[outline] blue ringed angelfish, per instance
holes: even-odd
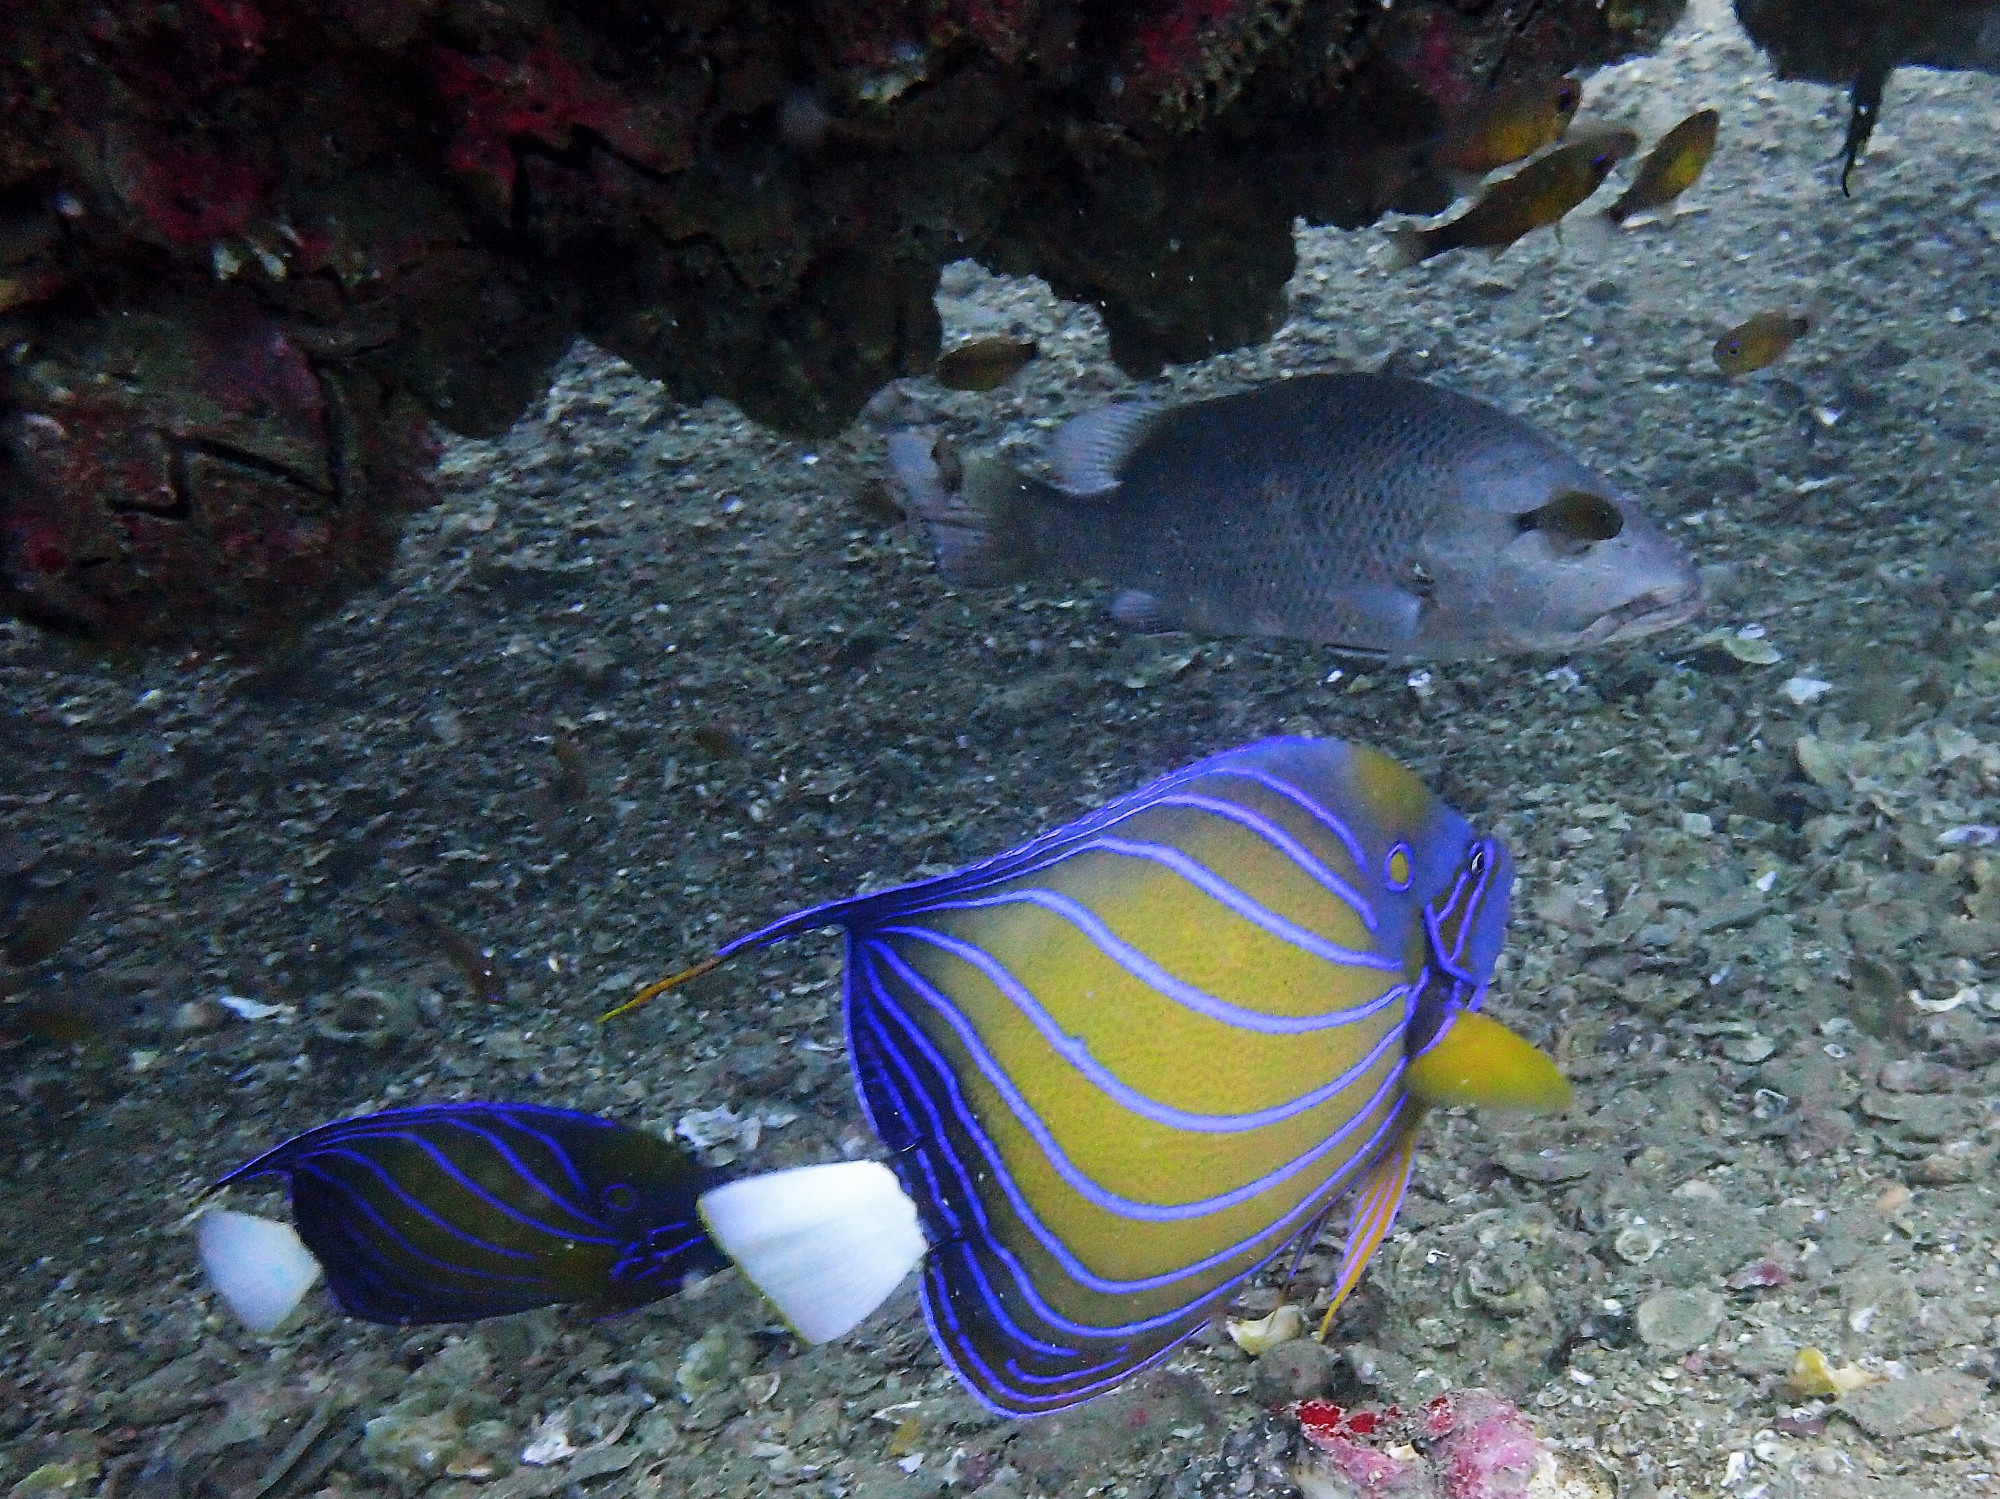
[[[667,1141],[589,1114],[525,1104],[460,1103],[395,1109],[321,1125],[270,1150],[222,1178],[219,1187],[270,1174],[286,1178],[299,1240],[326,1275],[336,1301],[349,1315],[394,1325],[465,1320],[564,1302],[582,1302],[601,1312],[619,1311],[678,1291],[686,1278],[720,1269],[725,1263],[698,1219],[696,1197],[721,1180]],[[210,1215],[203,1222],[203,1253],[211,1275],[231,1302],[245,1259],[231,1233],[264,1243],[270,1232],[240,1214]],[[291,1300],[272,1316],[245,1316],[254,1325],[282,1322]],[[309,1285],[314,1269],[300,1260],[299,1271]]]
[[[983,1403],[1014,1416],[1059,1410],[1106,1391],[1167,1352],[1221,1310],[1239,1284],[1351,1195],[1356,1203],[1332,1303],[1349,1293],[1402,1201],[1423,1109],[1440,1101],[1560,1108],[1568,1090],[1548,1058],[1478,1011],[1503,938],[1512,862],[1387,756],[1333,740],[1264,740],[1195,763],[1016,848],[948,875],[809,908],[733,940],[707,961],[648,989],[615,1015],[744,952],[827,925],[845,931],[845,1026],[859,1097],[930,1245],[921,1270],[924,1311],[945,1360]],[[765,1275],[741,1240],[760,1187],[776,1173],[711,1192],[701,1210],[720,1247],[793,1319],[813,1305],[812,1287]]]

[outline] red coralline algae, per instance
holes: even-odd
[[[1125,86],[1135,99],[1145,102],[1158,122],[1176,129],[1189,129],[1224,109],[1232,102],[1266,50],[1290,32],[1305,8],[1305,0],[1174,0],[1138,27],[1133,42],[1134,66]]]
[[[459,123],[446,157],[452,170],[485,178],[502,200],[510,202],[514,184],[514,149],[521,141],[532,141],[558,151],[570,149],[579,128],[593,132],[614,152],[651,171],[666,173],[683,167],[691,150],[684,130],[663,127],[660,111],[651,120],[613,88],[589,76],[545,38],[514,62],[500,57],[473,57],[442,46],[431,53],[431,74],[442,97],[457,108]]]
[[[1440,1479],[1440,1499],[1521,1499],[1538,1471],[1552,1461],[1552,1453],[1515,1405],[1487,1391],[1472,1390],[1453,1394],[1448,1403],[1451,1425],[1438,1439],[1430,1457]]]
[[[121,188],[125,201],[168,246],[204,246],[224,236],[242,233],[261,213],[263,196],[270,186],[271,174],[214,146],[159,141],[142,153],[125,153],[119,163],[126,169]]]
[[[1438,1396],[1408,1415],[1398,1406],[1347,1411],[1323,1401],[1306,1401],[1293,1408],[1304,1438],[1316,1456],[1300,1480],[1305,1483],[1316,1477],[1335,1485],[1325,1492],[1351,1494],[1356,1499],[1523,1499],[1536,1477],[1553,1469],[1556,1458],[1515,1405],[1490,1391],[1471,1389]]]

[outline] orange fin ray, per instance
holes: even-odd
[[[1415,1157],[1421,1112],[1403,1128],[1391,1149],[1365,1174],[1351,1216],[1339,1273],[1330,1302],[1315,1337],[1324,1342],[1336,1312],[1359,1281],[1376,1250],[1391,1228],[1409,1183]]]
[[[630,999],[599,1016],[600,1024],[623,1016],[641,1007],[659,995],[711,972],[725,961],[725,954],[718,953],[694,965],[644,987]]]

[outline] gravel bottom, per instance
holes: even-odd
[[[1574,1493],[1638,1498],[1959,1495],[1999,1489],[2000,1220],[1991,1188],[2000,1086],[2000,582],[1986,454],[2000,417],[1990,266],[2000,251],[1999,86],[1990,78],[1899,72],[1851,201],[1832,185],[1846,102],[1824,89],[1773,82],[1718,4],[1699,3],[1662,54],[1591,80],[1586,107],[1659,131],[1701,103],[1723,110],[1720,154],[1672,224],[1587,229],[1395,273],[1383,235],[1303,231],[1291,321],[1267,347],[1172,371],[1159,385],[1191,397],[1298,370],[1390,366],[1485,396],[1536,422],[1640,494],[1702,560],[1713,603],[1697,627],[1602,654],[1383,670],[1298,643],[1124,635],[1099,590],[952,592],[878,498],[882,432],[916,419],[1030,462],[1049,427],[1124,389],[1094,317],[1030,285],[955,266],[940,297],[951,336],[1018,331],[1043,355],[990,396],[906,381],[838,442],[783,442],[719,405],[681,410],[622,365],[580,348],[539,410],[502,440],[450,445],[444,504],[414,524],[392,583],[265,660],[106,660],[0,627],[0,886],[17,959],[58,939],[80,891],[95,902],[59,951],[0,973],[0,986],[86,1036],[0,1052],[0,1479],[16,1495],[843,1495],[1288,1495],[1305,1456],[1288,1398],[1405,1404],[1475,1384],[1503,1391],[1563,1455]],[[1005,846],[1199,754],[1276,732],[1348,736],[1399,756],[1517,855],[1516,913],[1491,1007],[1560,1056],[1580,1096],[1561,1120],[1435,1119],[1401,1223],[1338,1326],[1330,1355],[1245,1354],[1217,1330],[1116,1396],[1061,1419],[1013,1426],[982,1413],[942,1372],[907,1291],[844,1343],[803,1352],[732,1275],[620,1320],[544,1312],[465,1328],[397,1331],[313,1311],[274,1340],[244,1334],[201,1287],[187,1221],[202,1185],[279,1138],[334,1116],[405,1101],[492,1097],[560,1103],[668,1131],[702,1110],[713,1156],[763,1170],[869,1148],[845,1073],[832,942],[795,941],[604,1029],[605,1003],[784,909],[946,868]],[[1714,336],[1758,309],[1810,306],[1818,325],[1782,364],[1731,383],[1708,360]],[[455,967],[436,923],[495,952],[494,984]],[[1791,1371],[1809,1348],[1856,1387],[1834,1398]],[[1324,1247],[1301,1270],[1308,1289],[1333,1270]],[[220,995],[275,1008],[244,1020]]]

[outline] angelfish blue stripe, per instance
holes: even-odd
[[[351,1162],[376,1179],[387,1194],[385,1199],[397,1202],[440,1230],[481,1250],[511,1258],[525,1259],[533,1257],[527,1252],[505,1249],[479,1238],[442,1217],[400,1184],[386,1168],[364,1154],[343,1147],[316,1151],[301,1161],[296,1169],[311,1168],[325,1180],[342,1182],[344,1188],[365,1201],[367,1195],[361,1183],[354,1182],[324,1163],[334,1161]],[[598,1239],[590,1242],[611,1243],[610,1239]],[[550,1230],[538,1228],[539,1233],[550,1234]],[[581,1236],[554,1234],[557,1238]]]
[[[1283,1016],[1247,1009],[1210,994],[1172,975],[1145,953],[1120,938],[1087,907],[1067,895],[1036,888],[935,905],[915,914],[922,915],[944,910],[977,910],[1012,904],[1031,904],[1064,918],[1085,935],[1108,958],[1147,987],[1187,1009],[1215,1021],[1255,1033],[1270,1035],[1299,1035],[1337,1028],[1371,1017],[1394,1002],[1399,990],[1393,986],[1364,1004],[1303,1016]],[[916,929],[885,925],[875,930],[902,932]]]
[[[372,1138],[399,1140],[414,1145],[433,1161],[447,1177],[496,1212],[539,1232],[557,1237],[597,1243],[615,1243],[615,1239],[602,1233],[603,1224],[584,1215],[550,1191],[538,1176],[529,1171],[498,1142],[493,1140],[494,1147],[528,1183],[571,1217],[599,1231],[596,1235],[546,1223],[524,1214],[490,1193],[477,1182],[466,1176],[442,1149],[420,1134],[398,1130],[382,1130]],[[484,1131],[468,1128],[477,1137],[491,1140]]]
[[[1099,1090],[1130,1111],[1161,1125],[1198,1133],[1239,1133],[1284,1121],[1313,1108],[1344,1091],[1380,1059],[1385,1043],[1400,1038],[1400,1029],[1393,1030],[1347,1072],[1295,1099],[1242,1114],[1203,1114],[1175,1108],[1140,1093],[1092,1057],[1085,1042],[1064,1033],[1051,1015],[999,960],[972,943],[924,928],[898,925],[879,928],[883,935],[909,937],[929,944],[975,967],[1024,1015],[1049,1045]],[[1356,1015],[1373,1015],[1408,996],[1406,988],[1397,985]],[[926,1001],[939,1010],[950,1004],[941,991],[927,985]]]
[[[1115,1216],[1149,1222],[1184,1221],[1236,1206],[1280,1185],[1337,1149],[1364,1119],[1399,1089],[1404,1063],[1394,1063],[1371,1099],[1321,1143],[1254,1181],[1217,1196],[1189,1204],[1161,1205],[1141,1203],[1104,1191],[1076,1167],[983,1046],[967,1021],[947,1004],[938,1006],[929,985],[890,948],[871,943],[873,949],[896,973],[898,978],[930,1003],[967,1048],[985,1078],[1040,1147],[1052,1167],[1082,1197]],[[1122,1293],[1159,1288],[1229,1260],[1270,1231],[1266,1228],[1194,1264],[1153,1277],[1131,1281],[1114,1281],[1095,1276],[1040,1220],[1020,1194],[1002,1156],[961,1101],[956,1109],[965,1128],[979,1143],[1016,1212],[1073,1277],[1093,1289]],[[935,1070],[957,1082],[949,1064],[886,992],[877,988],[883,1003],[900,1016],[912,1039]],[[1344,1167],[1368,1151],[1366,1145],[1354,1153]],[[1399,1025],[1383,1041],[1401,1037]]]
[[[904,912],[923,908],[922,891],[948,886],[958,892],[978,891],[1012,879],[1022,878],[1066,857],[1094,834],[1157,803],[1159,798],[1207,777],[1231,777],[1250,781],[1293,803],[1333,835],[1343,846],[1358,869],[1368,868],[1363,846],[1343,821],[1323,805],[1284,778],[1239,764],[1243,749],[1218,753],[1116,798],[1071,823],[1033,837],[1024,843],[946,875],[864,895],[841,897],[790,914],[725,943],[716,953],[718,961],[822,926],[842,925],[872,907],[896,902]],[[1273,740],[1266,744],[1309,745],[1311,740]]]
[[[401,1231],[387,1221],[366,1194],[357,1190],[343,1178],[318,1165],[301,1163],[300,1173],[313,1176],[339,1192],[376,1226],[384,1236],[396,1244],[399,1253],[450,1272],[474,1278],[507,1283],[530,1283],[538,1277],[528,1275],[516,1276],[497,1271],[489,1271],[438,1258],[414,1246]],[[533,1259],[530,1255],[496,1248],[454,1230],[457,1237],[485,1251],[504,1258]],[[369,1245],[385,1265],[390,1263]]]
[[[1339,1027],[1372,1014],[1381,1008],[1393,989],[1361,1006],[1339,1008],[1304,1017],[1278,1016],[1237,1006],[1180,980],[1139,949],[1121,939],[1088,907],[1068,895],[1038,887],[967,899],[936,902],[906,914],[920,916],[943,911],[984,909],[1029,902],[1064,918],[1086,935],[1104,954],[1151,989],[1191,1010],[1228,1025],[1264,1034],[1299,1034]],[[1399,972],[1398,962],[1370,954],[1357,954],[1328,946],[1330,951],[1313,951],[1314,957],[1379,972]]]
[[[1091,1273],[1040,1221],[1021,1196],[1000,1154],[972,1117],[949,1067],[883,990],[870,964],[869,983],[882,1007],[906,1033],[937,1075],[959,1124],[988,1163],[990,1179],[996,1181],[1024,1226],[1077,1283],[1088,1289],[1121,1294],[1163,1287],[1226,1263],[1268,1233],[1282,1233],[1278,1248],[1289,1241],[1301,1223],[1346,1189],[1350,1173],[1367,1165],[1401,1110],[1401,1101],[1364,1145],[1304,1202],[1261,1232],[1196,1264],[1140,1281],[1112,1281]],[[914,1075],[909,1059],[880,1029],[880,1018],[870,1017],[880,1045],[894,1061],[911,1093],[896,1098],[897,1109],[927,1115],[931,1126],[927,1147],[946,1157],[958,1179],[963,1200],[972,1208],[982,1241],[1011,1276],[1022,1299],[1041,1320],[1059,1332],[1090,1338],[1134,1334],[1173,1324],[1212,1293],[1206,1289],[1170,1311],[1126,1324],[1098,1325],[1078,1323],[1056,1310],[1041,1293],[1033,1276],[994,1231],[972,1175],[949,1140],[928,1088]],[[884,1075],[881,1085],[895,1090],[895,1080]]]
[[[1234,764],[1212,763],[1202,773],[1219,776],[1246,779],[1267,789],[1290,801],[1318,822],[1341,842],[1358,869],[1366,870],[1368,865],[1364,849],[1344,820],[1291,782],[1268,772]],[[1233,759],[1233,752],[1225,752],[1216,761]]]
[[[1220,798],[1190,793],[1177,793],[1159,797],[1151,806],[1183,806],[1207,812],[1245,828],[1281,852],[1305,874],[1351,908],[1370,932],[1377,930],[1378,919],[1371,903],[1347,881],[1330,869],[1309,849],[1278,824],[1244,806]]]
[[[898,1110],[927,1117],[930,1127],[924,1150],[940,1154],[958,1179],[960,1196],[973,1213],[979,1238],[1013,1279],[1017,1292],[1034,1313],[1056,1331],[1088,1338],[1145,1331],[1172,1323],[1207,1292],[1201,1292],[1177,1309],[1129,1324],[1100,1325],[1077,1323],[1062,1314],[1043,1297],[1032,1275],[995,1231],[977,1187],[980,1177],[995,1181],[1026,1228],[1075,1281],[1089,1289],[1121,1294],[1136,1290],[1156,1289],[1199,1273],[1241,1253],[1259,1234],[1199,1264],[1143,1281],[1111,1281],[1094,1275],[1042,1224],[1020,1194],[1001,1155],[974,1118],[947,1063],[883,989],[873,970],[872,953],[867,961],[868,981],[880,1008],[868,1018],[876,1040],[901,1074],[908,1093],[897,1092],[897,1080],[885,1073],[878,1081],[897,1095],[893,1100]],[[958,1124],[988,1165],[976,1178],[952,1144],[930,1088],[916,1075],[911,1060],[881,1028],[885,1014],[907,1035],[936,1078]],[[1318,1198],[1331,1198],[1344,1188],[1343,1178],[1366,1156],[1367,1146],[1322,1184]],[[1305,1216],[1301,1208],[1264,1231],[1269,1233]]]
[[[1400,967],[1396,957],[1343,947],[1267,909],[1178,849],[1155,843],[1107,837],[1094,840],[1087,846],[1153,862],[1169,868],[1238,915],[1269,933],[1328,962],[1393,971]]]

